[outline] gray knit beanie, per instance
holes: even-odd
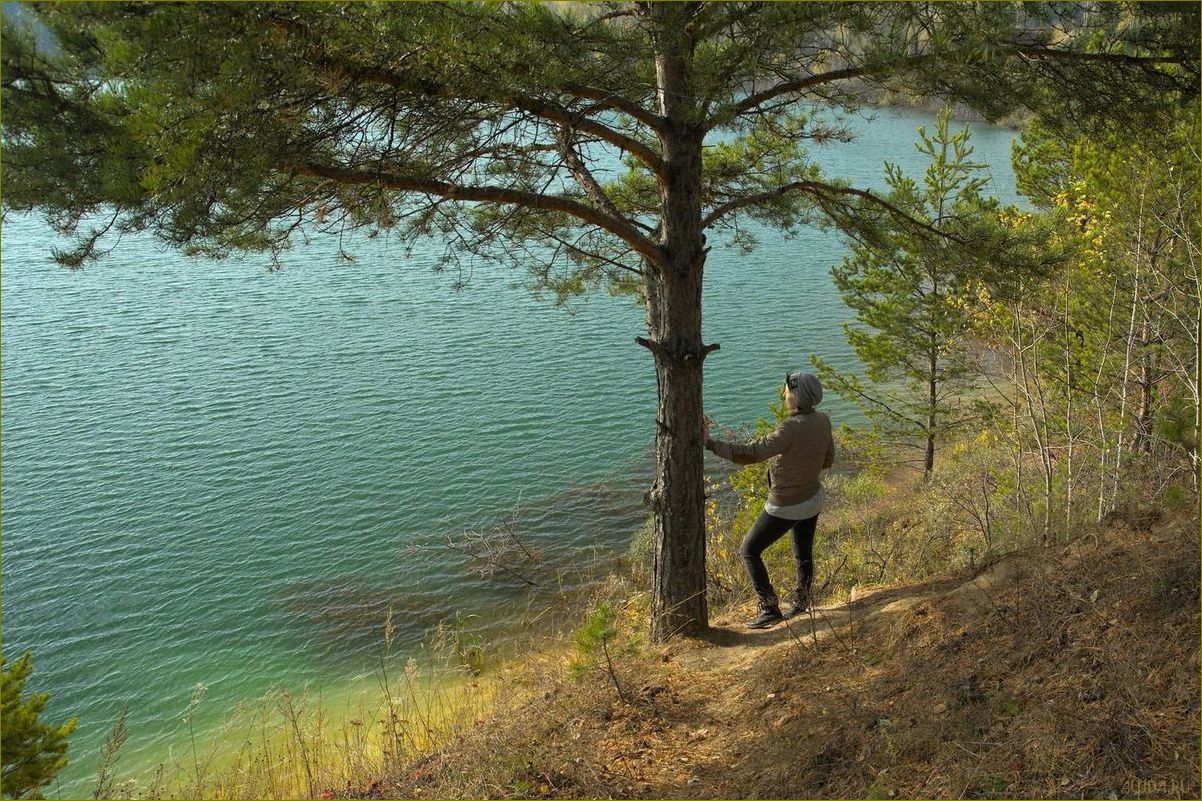
[[[796,372],[788,375],[787,382],[789,390],[800,411],[807,413],[813,411],[813,408],[821,402],[823,395],[822,385],[817,377],[812,374],[800,372]]]

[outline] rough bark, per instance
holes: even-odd
[[[706,252],[701,210],[701,164],[703,133],[699,110],[693,104],[690,83],[693,44],[689,25],[669,18],[689,15],[692,4],[670,4],[653,8],[648,12],[658,19],[656,68],[663,128],[661,139],[666,178],[662,188],[661,259],[645,281],[649,341],[642,341],[653,353],[658,387],[658,407],[655,451],[656,477],[650,496],[654,517],[654,570],[650,637],[660,642],[676,634],[700,634],[709,625],[706,597],[703,450],[700,433],[702,414],[702,365],[706,352],[701,341],[701,297],[703,268]]]
[[[703,481],[703,449],[700,436],[702,409],[702,359],[699,304],[701,285],[700,265],[681,274],[661,276],[653,285],[657,297],[648,301],[658,306],[657,325],[650,331],[659,393],[655,449],[656,477],[651,494],[655,537],[651,631],[652,641],[662,641],[676,634],[698,634],[706,629],[708,616],[705,589],[705,545]],[[684,261],[677,255],[668,263]]]

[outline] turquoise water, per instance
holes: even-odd
[[[123,706],[130,708],[127,764],[148,763],[184,741],[181,717],[197,684],[205,685],[209,725],[238,702],[276,686],[337,686],[374,669],[385,610],[394,606],[401,647],[413,649],[434,624],[460,613],[494,631],[525,613],[530,594],[521,582],[482,579],[438,548],[416,555],[409,546],[501,523],[517,511],[518,531],[553,564],[569,566],[591,553],[621,550],[645,516],[640,497],[649,482],[656,386],[650,356],[632,340],[643,331],[643,311],[628,299],[593,294],[560,310],[511,284],[522,277],[478,268],[464,291],[453,291],[456,275],[432,273],[441,244],[412,252],[382,241],[351,241],[356,263],[340,263],[336,239],[318,237],[285,257],[285,270],[269,274],[255,258],[217,263],[186,259],[147,240],[128,239],[103,262],[78,273],[57,268],[47,253],[56,240],[39,218],[14,216],[4,220],[2,241],[3,611],[5,654],[34,651],[34,687],[52,692],[48,717],[79,716],[69,767],[49,796],[88,794],[100,744]],[[706,411],[723,424],[736,425],[764,415],[785,371],[805,366],[814,352],[845,368],[855,363],[839,326],[849,316],[827,274],[844,252],[835,234],[806,230],[790,241],[768,231],[751,257],[716,246],[706,267],[704,340],[723,346],[706,361]],[[890,110],[857,122],[858,140],[816,152],[831,174],[879,188],[885,158],[916,174],[923,166],[911,143],[930,115]],[[1012,131],[973,124],[976,154],[991,166],[1002,199],[1015,199],[1008,157]],[[838,398],[824,403],[837,422],[856,417]]]

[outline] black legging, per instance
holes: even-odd
[[[762,511],[739,547],[739,552],[744,561],[749,576],[763,606],[778,606],[778,599],[770,581],[761,556],[764,550],[779,539],[787,531],[792,530],[792,550],[797,563],[797,583],[793,597],[794,601],[808,606],[813,574],[813,542],[818,515],[799,521],[782,519]]]

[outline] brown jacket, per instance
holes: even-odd
[[[779,506],[793,505],[809,499],[818,491],[820,470],[833,465],[834,447],[830,420],[826,413],[815,411],[807,414],[795,413],[783,420],[773,432],[749,443],[733,443],[711,438],[706,444],[707,448],[720,457],[742,464],[757,463],[778,456],[769,467],[769,502]]]

